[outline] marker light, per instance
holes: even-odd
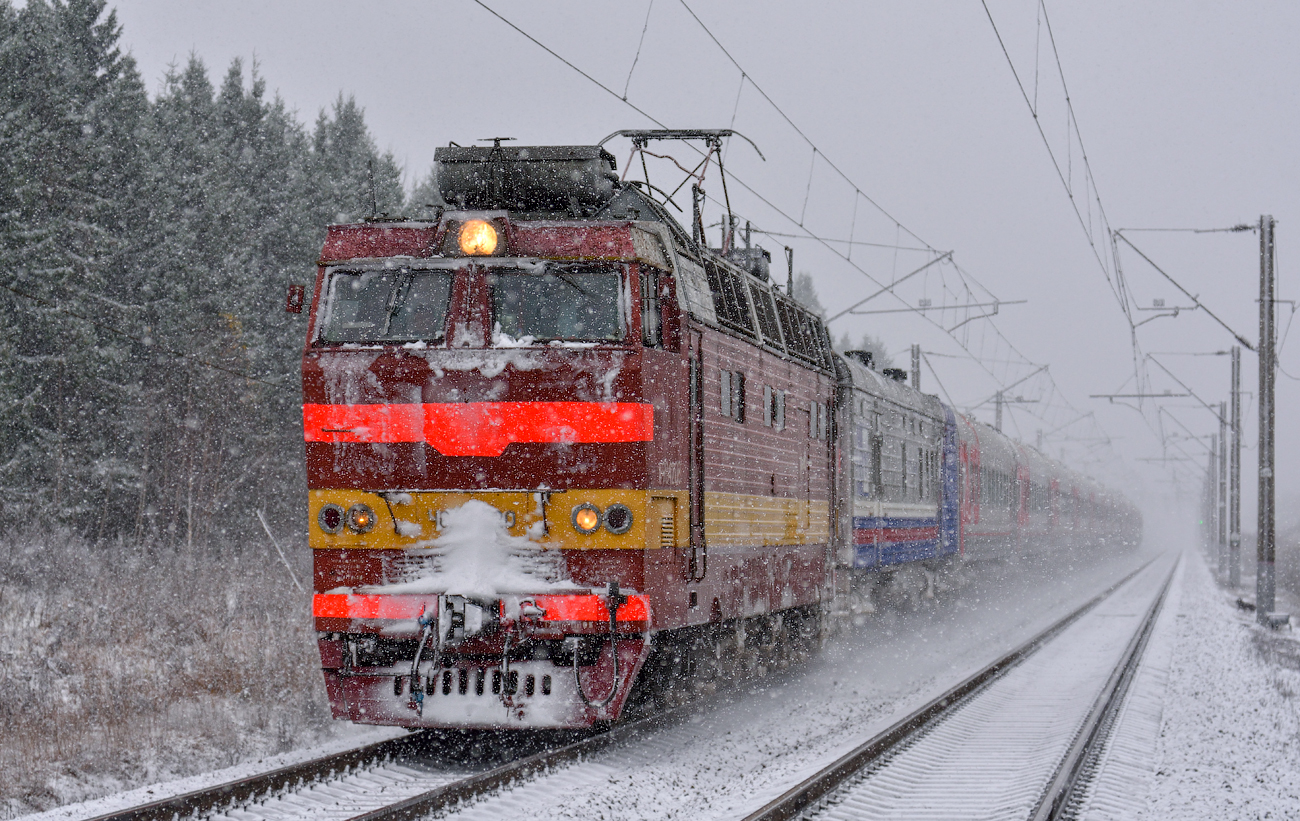
[[[628,532],[633,524],[633,514],[630,508],[621,503],[614,503],[607,508],[604,516],[606,529],[616,535]]]
[[[364,504],[355,504],[347,511],[346,520],[348,528],[357,533],[366,533],[373,529],[376,519],[374,511],[368,506]]]
[[[459,234],[459,247],[464,254],[473,256],[490,255],[496,251],[498,244],[498,236],[497,229],[489,222],[479,219],[472,219],[465,222],[461,227]]]
[[[330,503],[322,506],[318,514],[318,524],[324,532],[334,534],[339,532],[343,527],[345,515],[344,511],[340,506]]]
[[[573,508],[572,519],[574,528],[581,533],[588,534],[595,532],[601,524],[600,509],[589,503],[583,503]]]

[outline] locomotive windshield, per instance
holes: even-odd
[[[548,265],[542,273],[532,273],[521,270],[498,270],[489,275],[493,316],[494,336],[498,341],[508,339],[513,341],[540,340],[604,341],[622,340],[624,334],[621,306],[621,280],[617,271],[588,267]]]
[[[328,342],[395,342],[440,341],[444,335],[452,278],[449,271],[418,271],[401,269],[393,271],[334,272],[330,278],[325,319],[321,339]]]

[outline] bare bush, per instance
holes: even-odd
[[[179,777],[314,743],[331,732],[312,628],[309,599],[294,587],[283,564],[262,545],[213,548],[189,552],[159,545],[91,544],[64,533],[44,533],[0,545],[0,722],[5,728],[0,751],[0,817],[8,817],[167,778]],[[296,554],[298,578],[308,578],[306,551]]]

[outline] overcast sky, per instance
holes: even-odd
[[[1300,241],[1296,146],[1299,5],[1286,3],[1047,3],[1046,10],[1096,188],[1085,183],[1079,142],[1072,138],[1052,43],[1035,0],[990,0],[989,9],[1084,216],[1081,225],[980,0],[778,3],[689,1],[691,7],[745,71],[748,82],[678,0],[546,3],[486,0],[494,10],[617,93],[611,96],[470,0],[435,2],[172,2],[135,0],[116,3],[125,40],[153,94],[170,66],[198,55],[217,80],[233,58],[256,63],[267,84],[309,123],[341,93],[357,97],[380,147],[393,151],[412,182],[427,175],[436,145],[509,135],[524,144],[590,144],[618,129],[655,126],[619,96],[670,127],[733,127],[756,141],[767,161],[738,140],[726,148],[733,210],[762,230],[948,250],[967,277],[941,263],[862,307],[880,310],[952,301],[962,282],[982,284],[966,302],[1028,300],[1001,307],[995,325],[1020,355],[1006,348],[984,319],[944,334],[967,313],[883,313],[837,319],[832,332],[881,336],[904,368],[914,341],[930,353],[922,387],[970,407],[998,389],[994,378],[964,356],[960,340],[1006,385],[1046,363],[1063,397],[1040,375],[1010,391],[1032,401],[1009,409],[1005,428],[1031,443],[1046,429],[1045,450],[1110,480],[1137,483],[1152,500],[1173,493],[1175,472],[1185,497],[1195,498],[1206,451],[1204,439],[1161,442],[1156,430],[1184,437],[1209,435],[1218,424],[1193,398],[1164,400],[1145,414],[1088,395],[1134,392],[1129,326],[1085,231],[1113,270],[1093,191],[1114,228],[1213,228],[1277,217],[1281,298],[1297,296],[1286,260]],[[1258,236],[1252,233],[1130,233],[1130,239],[1236,331],[1252,341],[1258,336]],[[813,239],[762,239],[778,261],[785,243],[795,248],[796,268],[813,274],[823,303],[834,314],[891,281],[933,258],[929,252],[855,246],[851,265]],[[1208,403],[1227,398],[1228,357],[1168,355],[1227,350],[1233,338],[1201,311],[1151,320],[1137,331],[1140,345]],[[1283,375],[1278,382],[1279,497],[1293,499],[1300,484],[1297,382]],[[1137,305],[1188,306],[1191,302],[1124,245],[1119,261]],[[1246,530],[1253,530],[1256,358],[1244,355]],[[1282,367],[1300,377],[1300,343],[1287,339]],[[1187,392],[1152,363],[1152,389]],[[760,94],[760,87],[817,148],[820,157]],[[623,168],[630,146],[617,139],[609,145]],[[661,162],[651,182],[678,184]],[[1096,416],[1050,434],[1075,416],[1072,408]],[[716,175],[706,185],[711,199],[722,197]],[[1151,463],[1165,453],[1196,462]],[[662,144],[686,163],[690,149]],[[1282,305],[1280,332],[1287,328],[1292,306]],[[991,403],[974,412],[991,423]]]

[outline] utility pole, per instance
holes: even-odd
[[[1216,537],[1219,562],[1219,582],[1223,582],[1227,576],[1228,550],[1227,542],[1228,520],[1227,504],[1228,464],[1227,407],[1226,402],[1220,402],[1219,407],[1218,459],[1216,475]]]
[[[1203,535],[1207,552],[1212,548],[1217,548],[1217,490],[1219,482],[1218,473],[1219,458],[1218,454],[1219,446],[1219,440],[1217,434],[1211,434],[1205,488],[1203,500]],[[1226,570],[1222,556],[1220,556],[1220,571]]]
[[[1242,427],[1241,412],[1241,346],[1233,346],[1231,353],[1231,435],[1232,439],[1229,476],[1230,485],[1229,524],[1229,586],[1235,590],[1240,586],[1241,506],[1241,431]]]
[[[1275,516],[1274,389],[1275,367],[1274,290],[1275,266],[1274,219],[1269,215],[1262,215],[1260,221],[1260,334],[1258,346],[1259,368],[1258,529],[1256,603],[1256,615],[1259,623],[1270,626],[1274,625],[1275,587]]]
[[[916,391],[921,391],[921,346],[918,344],[912,344],[911,349],[912,386]]]
[[[995,428],[998,432],[1002,432],[1003,420],[1003,405],[1004,403],[1002,391],[997,391],[995,401]]]

